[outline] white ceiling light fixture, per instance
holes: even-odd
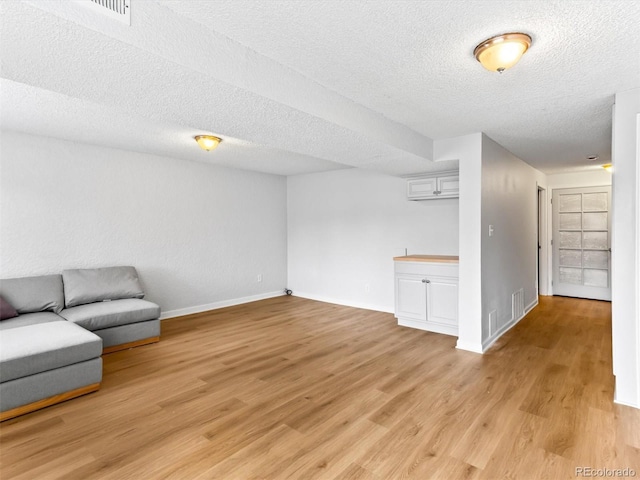
[[[221,141],[220,137],[216,137],[211,135],[198,135],[194,137],[194,138],[200,147],[204,150],[210,151],[216,148]]]
[[[480,43],[474,50],[474,56],[487,70],[502,73],[507,69],[515,65],[531,45],[532,40],[530,36],[526,34],[513,32],[492,37]]]

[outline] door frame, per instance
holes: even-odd
[[[556,268],[556,262],[560,260],[555,256],[559,252],[557,249],[558,245],[551,245],[555,241],[559,241],[559,239],[554,239],[555,229],[554,221],[555,217],[554,207],[552,201],[557,191],[561,190],[565,191],[570,190],[595,189],[604,188],[608,189],[608,232],[609,254],[608,259],[609,263],[608,272],[608,277],[609,285],[607,298],[599,298],[596,289],[602,287],[584,287],[587,288],[593,288],[594,297],[582,297],[579,295],[573,295],[566,293],[559,294],[561,295],[574,296],[578,298],[592,298],[611,302],[613,289],[612,284],[612,257],[611,253],[613,229],[612,214],[612,194],[613,190],[611,185],[589,185],[585,186],[561,187],[553,187],[551,198],[549,211],[550,215],[550,262],[549,279],[552,284],[557,273]],[[556,289],[552,287],[552,295],[557,295]]]
[[[537,197],[536,200],[538,204],[538,217],[537,240],[541,248],[537,249],[537,261],[538,267],[537,276],[537,283],[538,295],[548,296],[553,294],[550,289],[549,266],[549,251],[550,243],[548,231],[549,216],[549,212],[547,207],[550,203],[550,199],[548,199],[548,189],[538,184],[536,192]]]
[[[552,296],[554,295],[551,272],[553,271],[552,238],[553,227],[552,220],[553,207],[551,201],[553,193],[556,190],[572,188],[593,187],[609,186],[613,189],[611,180],[605,181],[594,181],[574,182],[568,181],[564,180],[556,183],[548,180],[548,184],[546,185],[545,230],[543,250],[546,249],[545,258],[545,273],[547,274],[545,283],[546,289],[546,295]],[[614,234],[613,229],[615,228],[612,221],[612,237]],[[613,282],[613,273],[612,275],[612,284]],[[612,204],[611,208],[614,208]],[[541,295],[545,295],[543,292]]]

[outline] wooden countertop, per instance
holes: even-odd
[[[394,261],[421,262],[453,263],[459,263],[459,256],[435,255],[409,255],[405,256],[393,257]]]

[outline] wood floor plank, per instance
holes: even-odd
[[[379,478],[370,472],[356,464],[352,463],[342,472],[337,476],[336,476],[334,480],[378,480]]]
[[[31,480],[41,478],[67,478],[72,472],[80,467],[93,463],[96,460],[90,455],[81,450],[68,453],[54,458],[47,462],[20,474],[11,477],[17,480]],[[51,477],[51,472],[54,472],[55,477]]]
[[[297,459],[289,463],[279,476],[283,478],[318,479],[333,478],[339,475],[352,462],[352,455],[356,455],[365,450],[379,439],[386,432],[384,428],[365,419],[361,418],[351,422],[332,422],[333,428],[324,430],[324,440],[308,442],[301,451]]]
[[[517,480],[530,478],[551,480],[569,478],[575,478],[575,463],[565,458],[546,451],[536,444],[535,438],[538,433],[547,429],[549,424],[549,420],[517,409],[504,427],[504,432],[499,443],[487,465],[483,470],[482,478],[488,478]]]
[[[541,297],[539,306],[495,343],[484,356],[456,349],[453,337],[399,327],[391,314],[339,306],[293,297],[280,297],[163,321],[161,342],[104,356],[104,379],[98,392],[0,423],[0,477],[4,480],[20,478],[80,480],[95,479],[316,479],[539,479],[576,478],[576,467],[633,468],[640,474],[640,410],[613,404],[610,303],[557,297]]]
[[[548,418],[555,409],[556,411],[561,400],[558,393],[568,378],[569,370],[567,366],[555,363],[551,363],[539,372],[535,383],[530,389],[526,398],[520,408],[524,411],[540,416]]]
[[[214,478],[239,478],[244,479],[263,478],[264,472],[268,471],[269,465],[279,461],[282,457],[295,450],[304,436],[290,427],[281,424],[269,431],[263,436],[214,466],[207,470],[199,472],[195,475],[190,475],[186,478],[196,478],[206,480]],[[188,472],[182,471],[179,476],[175,476],[176,479],[184,478]]]

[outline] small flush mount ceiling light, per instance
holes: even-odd
[[[603,167],[606,171],[611,172],[612,170],[612,164],[604,164],[603,166],[602,164],[602,169]]]
[[[500,73],[516,64],[531,45],[532,40],[529,35],[522,33],[506,33],[488,39],[479,44],[474,51],[474,55],[479,62],[489,71],[496,71]]]
[[[199,146],[203,149],[209,151],[215,149],[221,141],[221,139],[217,137],[210,135],[198,135],[194,137]]]

